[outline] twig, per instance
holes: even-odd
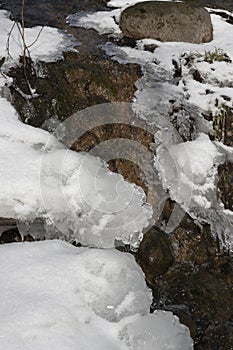
[[[28,49],[34,45],[38,40],[41,34],[41,33],[45,26],[42,26],[35,39],[31,44],[27,45],[27,49]]]
[[[12,58],[12,57],[10,53],[10,38],[12,34],[13,30],[15,26],[16,22],[14,22],[9,33],[6,35],[8,36],[6,46],[6,51],[8,56]]]
[[[23,48],[23,58],[24,66],[26,66],[26,56],[27,46],[25,40],[25,32],[24,15],[24,0],[22,0],[21,14],[21,18],[22,32]]]

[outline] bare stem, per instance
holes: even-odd
[[[21,15],[22,28],[22,32],[23,48],[23,56],[24,68],[26,65],[26,56],[27,46],[25,40],[25,28],[24,13],[24,9],[25,5],[24,0],[22,0]]]

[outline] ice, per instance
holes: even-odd
[[[163,145],[159,146],[156,152],[156,165],[164,185],[164,187],[169,188],[169,190],[171,197],[184,205],[187,209],[198,205],[202,206],[205,202],[208,209],[212,200],[208,200],[209,192],[215,191],[215,179],[218,166],[224,158],[221,153],[219,153],[216,146],[210,141],[208,136],[204,134],[200,134],[195,140],[164,147]],[[173,164],[173,168],[171,170],[171,164]]]
[[[0,98],[1,127],[0,136],[0,181],[3,189],[0,194],[0,217],[12,217],[22,222],[33,221],[37,218],[43,219],[48,223],[45,234],[46,238],[62,238],[70,241],[74,240],[78,242],[96,247],[113,247],[116,237],[126,242],[138,244],[142,236],[142,230],[148,225],[152,212],[150,206],[146,204],[144,192],[136,186],[125,181],[121,175],[110,172],[104,162],[97,158],[85,153],[78,153],[71,151],[46,131],[34,128],[24,124],[20,121],[14,109],[6,99]],[[42,238],[40,232],[34,232],[36,238]]]
[[[197,219],[201,222],[206,222],[210,224],[213,233],[217,235],[221,245],[227,249],[233,250],[233,238],[232,234],[233,220],[232,212],[224,210],[224,207],[218,198],[218,191],[216,186],[217,178],[217,170],[219,165],[225,162],[228,155],[226,148],[219,147],[219,143],[215,143],[211,142],[208,136],[204,134],[200,134],[195,140],[168,146],[160,145],[156,151],[156,158],[155,163],[160,175],[164,188],[169,190],[170,197],[182,206],[182,208],[190,214],[193,218]]]
[[[182,349],[189,350],[193,349],[192,343],[187,341],[189,336],[189,332],[183,326],[179,324],[179,319],[170,312],[166,312],[157,310],[153,315],[147,315],[133,323],[131,323],[124,327],[122,331],[123,338],[128,346],[130,350],[139,350],[143,349],[148,350],[153,350]]]
[[[49,350],[57,349],[62,350],[88,350],[92,349],[97,350],[107,349],[120,350],[138,349],[139,336],[143,337],[140,350],[163,350],[168,348],[172,350],[180,349],[185,350],[192,349],[192,341],[187,328],[179,323],[177,318],[168,312],[159,312],[149,316],[149,308],[151,300],[151,294],[147,288],[142,272],[131,255],[121,253],[115,250],[101,250],[82,248],[78,249],[64,242],[54,241],[0,245],[1,284],[0,295],[0,350],[39,350],[43,348]]]

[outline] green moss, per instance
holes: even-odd
[[[210,64],[214,63],[215,62],[224,62],[231,63],[231,60],[227,53],[223,51],[223,50],[219,48],[215,48],[214,50],[205,51],[205,53],[203,54],[197,51],[195,52],[188,52],[190,53],[185,52],[185,53],[181,55],[181,59],[182,57],[186,62],[187,63],[194,63],[195,61],[199,62],[204,61]]]
[[[214,62],[226,62],[230,63],[231,61],[230,57],[221,49],[219,48],[215,48],[215,50],[205,51],[204,60],[205,61],[211,64]]]

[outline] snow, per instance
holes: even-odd
[[[134,109],[141,112],[145,109],[151,109],[148,123],[162,129],[154,136],[158,146],[154,146],[155,158],[155,166],[159,173],[164,189],[169,191],[170,196],[174,200],[195,219],[210,224],[213,232],[217,234],[222,244],[229,249],[233,250],[233,240],[232,231],[233,223],[231,214],[225,210],[217,195],[217,170],[218,166],[228,160],[232,161],[232,148],[223,146],[223,144],[211,141],[207,135],[214,136],[213,123],[204,119],[203,115],[218,116],[225,107],[233,108],[233,47],[232,43],[233,31],[233,26],[216,13],[221,11],[208,9],[210,13],[213,26],[213,39],[210,43],[196,44],[177,42],[162,42],[148,38],[136,41],[136,47],[119,46],[114,42],[110,42],[101,47],[104,51],[114,59],[121,63],[136,63],[142,66],[143,77],[136,82],[137,90],[135,94]],[[109,10],[106,14],[102,12],[92,13],[90,17],[80,15],[82,19],[77,22],[73,21],[72,25],[82,26],[95,29],[101,33],[110,33],[121,39],[120,27],[116,26],[114,32],[109,30],[113,12]],[[121,13],[125,8],[140,1],[111,0],[107,5],[114,8]],[[213,53],[225,56],[226,61],[219,61],[207,62],[205,57]],[[172,124],[166,131],[160,124],[162,117]],[[174,77],[175,66],[174,61],[181,70],[181,77]],[[202,81],[194,80],[193,73],[196,69],[199,73]],[[155,45],[154,52],[145,51],[145,45]],[[178,136],[174,126],[174,120],[180,135],[186,140],[191,138],[190,142],[185,142]],[[117,18],[115,25],[119,20],[120,15],[117,11]],[[186,58],[191,58],[191,62],[187,63]],[[190,136],[190,125],[193,133]],[[102,22],[97,21],[102,17]],[[179,110],[174,114],[174,109]],[[146,118],[149,113],[144,113]],[[150,116],[154,113],[154,118]]]
[[[131,6],[137,3],[147,1],[152,1],[150,0],[110,0],[107,4],[108,7],[117,7],[115,8],[122,7],[120,8],[125,7],[123,8]],[[171,1],[169,0],[159,0],[162,1]],[[175,1],[178,2],[180,1]]]
[[[116,20],[119,20],[119,17],[121,12],[117,9],[118,10],[108,11],[100,11],[96,13],[78,13],[67,17],[67,22],[72,26],[82,26],[88,29],[91,28],[96,30],[101,34],[113,34],[116,36],[120,34],[121,32],[118,25],[117,26]]]
[[[195,53],[202,55],[209,51],[213,52],[220,47],[233,61],[233,47],[232,42],[233,30],[233,26],[222,19],[219,15],[211,14],[211,18],[213,25],[213,32],[214,38],[210,43],[198,44],[194,44],[178,42],[161,42],[156,40],[148,39],[138,40],[136,48],[120,47],[110,43],[104,47],[107,53],[121,63],[126,62],[137,63],[143,66],[150,63],[159,62],[159,69],[163,68],[169,71],[173,71],[174,67],[172,63],[172,58],[179,62],[183,53]],[[196,60],[194,65],[206,79],[204,84],[194,81],[190,74],[189,69],[183,66],[183,77],[178,87],[183,95],[190,96],[189,103],[202,108],[205,112],[216,111],[215,102],[217,97],[219,100],[219,104],[227,102],[220,95],[227,95],[232,101],[233,97],[232,81],[233,77],[232,64],[224,62],[215,62],[211,64],[204,62],[198,62]],[[113,34],[120,37],[122,32],[117,24],[119,20],[121,12],[127,7],[139,1],[133,0],[132,2],[117,0],[108,2],[108,6],[118,8],[111,11],[100,11],[96,13],[81,13],[69,16],[67,21],[73,26],[82,26],[86,28],[92,28],[96,30],[101,34]],[[144,44],[154,44],[158,46],[153,53],[144,51]],[[208,83],[212,86],[213,94],[205,94],[209,87]]]
[[[65,49],[71,49],[72,45],[73,45],[71,37],[55,28],[46,26],[42,27],[38,26],[31,28],[25,28],[25,41],[29,49],[31,58],[35,61],[39,59],[48,62],[50,62],[62,57],[62,54]],[[0,58],[5,56],[5,62],[1,69],[6,70],[17,62],[20,56],[23,56],[23,42],[21,32],[23,31],[19,23],[18,27],[9,17],[9,12],[0,9],[0,20],[1,24],[0,29],[0,40],[1,44],[0,49]]]
[[[30,243],[8,244],[0,246],[1,283],[0,294],[0,350],[39,350],[43,348],[49,350],[57,349],[62,350],[100,350],[104,349],[123,350],[189,350],[193,349],[193,343],[187,328],[179,323],[179,319],[170,312],[157,311],[153,314],[149,314],[151,299],[151,294],[147,288],[142,272],[131,255],[113,250],[101,250],[82,248],[76,248],[64,242],[54,240]]]
[[[113,247],[115,238],[137,245],[142,237],[142,231],[148,224],[153,211],[145,202],[145,194],[141,189],[132,184],[125,182],[122,176],[109,172],[106,163],[88,154],[82,154],[71,151],[48,132],[23,124],[9,101],[5,97],[0,97],[1,128],[0,133],[0,180],[3,190],[0,194],[0,216],[18,219],[20,228],[25,229],[25,223],[36,238],[41,239],[44,235],[48,238],[61,238],[71,241],[81,242],[82,244],[97,247]],[[40,27],[25,28],[25,37],[28,45],[40,34],[37,41],[30,48],[30,56],[34,61],[41,60],[50,61],[59,57],[64,49],[68,49],[71,42],[70,38],[54,28],[46,27],[40,32]],[[0,38],[2,43],[6,43],[8,34],[13,27],[9,43],[9,53],[2,68],[5,73],[0,76],[0,95],[8,97],[7,88],[13,82],[6,74],[10,65],[16,64],[23,51],[22,40],[17,26],[12,27],[13,23],[9,18],[7,11],[0,11],[1,24],[0,29]],[[1,46],[0,55],[5,56],[6,44]],[[45,228],[38,230],[37,219],[41,219],[41,225]]]
[[[3,190],[0,194],[0,216],[16,218],[21,221],[32,221],[36,218],[43,218],[48,223],[46,238],[60,237],[70,241],[74,240],[96,247],[113,247],[116,237],[125,241],[138,243],[142,236],[142,229],[147,226],[152,213],[151,209],[145,202],[145,194],[141,189],[134,185],[126,182],[121,175],[111,173],[104,162],[88,154],[74,152],[69,150],[53,136],[47,132],[24,124],[20,121],[14,109],[6,99],[0,98],[1,129],[0,136],[0,180]],[[39,233],[34,232],[37,238],[41,238]]]
[[[222,156],[217,149],[217,147],[210,141],[208,136],[204,134],[200,134],[195,140],[172,145],[165,148],[162,144],[157,148],[156,155],[156,165],[162,179],[164,187],[169,189],[171,197],[184,205],[189,210],[190,208],[198,205],[207,209],[211,207],[211,200],[208,200],[209,196],[209,192],[215,191],[215,179],[217,171],[216,163],[218,165]],[[174,165],[173,171],[171,171],[171,160]]]

